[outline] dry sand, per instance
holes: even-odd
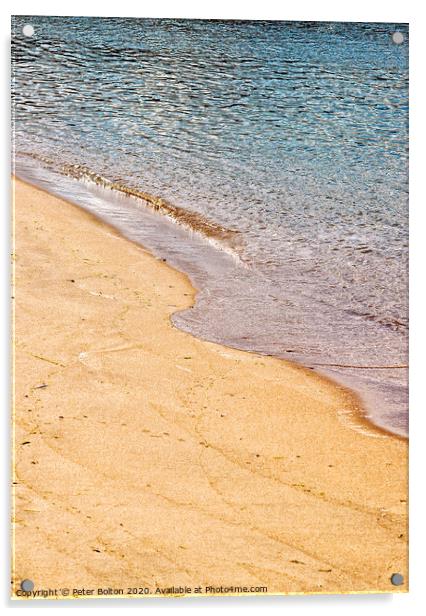
[[[355,396],[306,369],[284,361],[239,351],[199,340],[171,326],[170,314],[194,303],[194,291],[186,277],[77,207],[16,180],[15,187],[15,486],[13,589],[25,578],[33,579],[36,589],[50,589],[147,588],[226,586],[267,587],[270,593],[385,591],[406,591],[407,584],[394,588],[389,581],[392,573],[401,571],[407,579],[406,501],[407,495],[407,442],[371,427],[358,416]]]

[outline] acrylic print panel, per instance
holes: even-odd
[[[407,305],[408,25],[390,23],[332,23],[19,16],[12,19],[14,247],[14,436],[12,593],[14,598],[316,593],[399,592],[407,590]]]

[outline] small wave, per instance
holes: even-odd
[[[201,214],[173,204],[162,198],[136,188],[113,181],[91,170],[83,165],[66,163],[59,164],[44,156],[38,154],[20,151],[19,155],[31,158],[41,162],[52,170],[79,180],[90,181],[103,188],[111,190],[143,201],[145,205],[157,212],[167,216],[177,223],[210,239],[226,243],[233,247],[238,243],[236,238],[240,236],[240,231],[227,228],[207,218]]]

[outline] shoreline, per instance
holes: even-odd
[[[378,434],[387,435],[409,442],[409,434],[402,434],[376,422],[368,415],[369,409],[362,396],[351,384],[346,384],[335,377],[326,373],[327,365],[316,368],[307,366],[295,359],[286,358],[270,353],[264,353],[260,351],[244,349],[228,345],[224,342],[216,342],[188,332],[198,339],[219,344],[230,349],[257,354],[266,357],[272,357],[285,362],[299,369],[306,370],[309,375],[311,369],[321,378],[328,382],[333,386],[344,390],[353,400],[353,407],[354,411],[351,415],[353,421],[360,429],[364,428]],[[87,209],[83,206],[64,197],[55,195],[45,188],[17,176],[11,176],[16,178],[19,182],[53,196],[84,212],[96,222],[102,224],[123,239],[131,243],[157,258],[162,258],[155,255],[139,241],[126,236],[120,229],[97,214]],[[155,202],[164,203],[161,198],[140,192],[118,187],[117,190],[129,197],[142,201],[145,207],[155,210]],[[191,280],[190,275],[182,269],[168,263],[167,259],[162,259],[172,270],[178,272],[185,277],[193,292],[193,300],[191,304],[183,309],[194,307],[196,303],[196,297],[200,290],[196,288]],[[213,239],[208,234],[204,235],[200,230],[181,222],[176,218],[172,217],[173,223],[192,232],[199,233],[206,240]],[[68,175],[74,178],[79,178],[80,169],[76,169]],[[96,184],[102,185],[100,180],[104,180],[104,185],[107,181],[99,175],[99,179],[89,178]],[[222,227],[221,235],[236,233]],[[109,182],[108,187],[114,189],[116,184]],[[41,159],[52,165],[52,161]],[[172,326],[179,328],[171,321]]]
[[[407,440],[374,425],[363,415],[356,420],[369,425],[366,433],[358,432],[338,419],[338,411],[355,412],[355,394],[327,378],[296,363],[200,340],[174,327],[169,318],[176,310],[190,307],[196,294],[187,277],[85,210],[14,178],[16,238],[16,302],[22,302],[16,316],[15,351],[19,365],[15,387],[15,422],[22,440],[16,462],[16,495],[15,520],[21,530],[16,534],[15,581],[34,576],[28,569],[30,562],[40,573],[40,586],[59,586],[52,576],[61,540],[69,547],[60,585],[77,583],[118,584],[126,579],[138,583],[135,561],[145,563],[145,558],[131,550],[130,535],[136,536],[148,551],[152,579],[159,577],[164,586],[193,584],[201,576],[206,585],[234,585],[266,581],[270,593],[406,591],[407,585],[395,589],[388,580],[395,569],[407,575],[406,546],[396,529],[405,533],[406,507],[400,501],[406,499]],[[79,543],[81,563],[108,554],[107,563],[96,560],[97,575],[76,573],[69,542],[58,526],[57,516],[42,516],[51,503],[70,520],[73,535],[84,533]],[[115,503],[127,520],[112,527],[108,516],[97,509],[90,486],[96,485],[109,512]],[[156,479],[162,490],[152,490],[153,481],[139,488],[153,499],[142,506],[137,501],[138,486],[132,465]],[[60,486],[61,478],[72,477],[78,467],[82,475],[86,498],[75,499],[68,486]],[[190,519],[194,522],[181,539],[194,533],[198,540],[191,546],[174,545],[173,534]],[[121,438],[108,426],[120,417],[126,427],[139,410],[148,426],[120,429]],[[208,519],[217,535],[208,558],[203,554],[206,538],[193,530],[199,523],[209,535]],[[126,512],[131,511],[164,530],[158,534],[140,530]],[[40,542],[38,554],[28,538],[35,517],[47,544]],[[144,459],[140,443],[152,439],[146,446],[160,468],[159,476]],[[333,516],[344,536],[356,545],[341,545],[330,527]],[[94,532],[102,534],[104,549],[86,553]],[[58,416],[58,400],[66,399],[74,414],[69,418],[68,407]],[[117,471],[122,481],[106,492],[101,479],[108,485]],[[123,453],[116,470],[109,459],[119,449]],[[29,459],[33,437],[41,460]],[[61,489],[49,491],[37,487],[44,481]],[[83,508],[88,520],[96,520],[90,531],[85,530]],[[330,481],[330,469],[337,465],[341,472]],[[95,446],[101,429],[106,447]],[[44,507],[26,509],[22,504],[35,502]],[[94,417],[81,411],[83,405],[90,406]],[[179,489],[180,469],[183,473],[185,489]],[[228,538],[228,546],[219,545],[224,532]],[[36,323],[39,336],[34,336],[31,320]],[[266,405],[268,426],[260,405]],[[164,443],[174,435],[174,447]],[[106,476],[100,460],[111,470]],[[371,579],[377,579],[377,588],[371,589]],[[176,483],[162,476],[170,472]],[[109,409],[97,408],[97,399]],[[75,393],[76,381],[83,392]],[[361,531],[354,540],[354,527]],[[375,459],[377,467],[366,467]],[[255,502],[263,494],[263,505]],[[74,443],[77,433],[80,452]],[[131,449],[122,450],[125,441]]]

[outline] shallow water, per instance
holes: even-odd
[[[233,346],[297,360],[321,370],[359,391],[372,421],[402,435],[407,431],[407,397],[408,109],[408,30],[405,25],[211,21],[20,17],[13,20],[13,74],[14,144],[17,174],[85,206],[188,273],[199,291],[195,308],[174,315],[174,324],[199,336]],[[184,228],[176,225],[173,210],[153,213],[150,204],[105,187],[110,183],[161,197],[180,211],[198,214]],[[211,222],[224,233],[208,234],[197,221]],[[25,22],[34,24],[35,36],[27,39],[20,31]],[[395,46],[390,36],[396,29],[404,33],[405,43]]]

